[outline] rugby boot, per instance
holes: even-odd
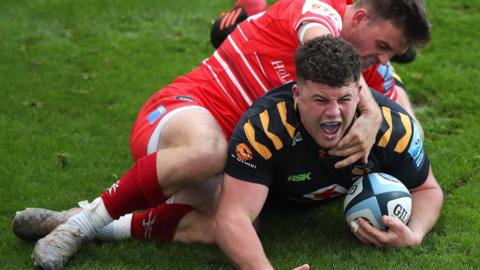
[[[39,266],[47,270],[52,270],[63,269],[70,259],[77,251],[80,247],[82,243],[87,237],[76,224],[64,223],[55,228],[51,233],[37,242],[34,248],[32,256],[35,266]]]
[[[17,212],[12,223],[12,229],[15,235],[19,238],[26,241],[35,241],[44,237],[52,231],[59,225],[69,220],[67,219],[82,210],[79,208],[74,208],[64,211],[56,211],[40,208],[28,208]]]
[[[48,270],[62,269],[75,254],[81,246],[83,242],[93,239],[102,228],[113,221],[106,209],[101,198],[97,198],[93,202],[89,203],[85,201],[79,203],[82,208],[80,212],[72,216],[64,223],[55,228],[51,233],[37,241],[32,256],[34,260],[34,264]]]
[[[216,50],[220,46],[230,33],[234,31],[237,25],[249,17],[246,12],[243,8],[239,7],[234,9],[227,13],[223,13],[216,19],[212,23],[210,35],[210,40],[212,45]]]
[[[267,5],[266,0],[239,0],[234,4],[234,9],[239,7],[245,9],[246,12],[248,16],[251,16],[261,12],[265,10]]]

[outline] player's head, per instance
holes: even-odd
[[[362,60],[362,67],[367,68],[372,65],[378,63],[386,63],[390,58],[396,54],[401,54],[409,47],[418,47],[426,45],[429,41],[431,36],[430,25],[426,14],[425,5],[423,0],[358,0],[355,4],[348,7],[344,20],[344,26],[341,34],[343,38],[354,45],[358,50]]]
[[[352,123],[359,99],[359,80],[361,73],[361,67],[359,55],[353,47],[341,39],[330,36],[323,36],[310,40],[298,48],[295,54],[295,59],[297,78],[297,84],[293,89],[295,101],[298,107],[302,123],[307,131],[322,148],[331,148],[336,145]]]

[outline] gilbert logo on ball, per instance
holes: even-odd
[[[382,173],[370,173],[357,180],[350,188],[345,198],[344,205],[344,211],[348,224],[349,224],[361,217],[365,219],[378,229],[385,231],[387,228],[381,221],[381,216],[386,215],[396,217],[405,224],[409,221],[411,210],[412,202],[410,193],[406,187],[397,179],[390,175]]]

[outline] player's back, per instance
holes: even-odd
[[[210,78],[209,88],[224,94],[237,106],[245,110],[260,96],[269,90],[291,81],[295,79],[294,51],[299,45],[297,30],[305,22],[316,22],[324,24],[331,30],[332,34],[338,36],[341,30],[342,17],[345,9],[345,1],[315,1],[293,0],[280,0],[263,13],[251,17],[237,26],[234,32],[231,33],[214,54],[203,62],[201,67]],[[328,4],[338,7],[338,11]],[[321,7],[317,5],[323,3]]]

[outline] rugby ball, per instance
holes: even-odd
[[[381,217],[384,215],[396,217],[405,224],[409,221],[412,205],[412,199],[409,191],[402,182],[390,175],[383,173],[370,173],[356,180],[350,188],[345,198],[344,205],[344,211],[347,222],[350,225],[361,217],[365,219],[374,226],[382,231],[386,231],[387,227],[381,222]]]

